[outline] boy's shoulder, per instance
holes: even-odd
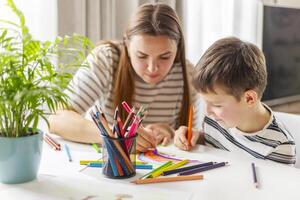
[[[280,142],[282,143],[294,140],[292,135],[288,129],[286,128],[285,124],[278,119],[274,114],[274,113],[270,107],[269,107],[265,104],[262,105],[271,113],[270,119],[268,123],[265,127],[260,134],[261,135],[267,137],[267,138],[276,139]]]
[[[251,141],[255,141],[253,140],[255,137],[255,140],[276,141],[277,144],[280,144],[288,142],[293,142],[294,140],[292,135],[290,132],[283,123],[279,120],[277,118],[270,109],[271,113],[271,114],[269,122],[266,124],[264,128],[254,133],[247,133],[240,130],[234,127],[235,128],[228,128],[221,126],[218,122],[211,118],[207,116],[205,116],[203,120],[202,127],[205,133],[205,134],[212,135],[219,135],[220,133],[226,137],[227,139],[231,137],[231,139],[244,137],[249,139]]]

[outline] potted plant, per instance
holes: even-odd
[[[91,43],[87,38],[77,35],[70,37],[56,38],[54,42],[47,41],[45,42],[34,40],[25,24],[25,20],[22,13],[16,6],[12,0],[7,0],[8,6],[17,17],[20,23],[15,23],[3,20],[0,21],[0,182],[7,183],[17,183],[26,182],[35,179],[37,174],[41,157],[43,133],[38,128],[39,121],[42,119],[47,122],[47,115],[54,112],[58,107],[66,107],[68,104],[68,98],[63,91],[67,88],[68,84],[72,77],[71,70],[81,65],[85,55],[86,47],[92,47]],[[59,63],[58,61],[61,56],[67,56],[72,62]]]

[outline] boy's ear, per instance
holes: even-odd
[[[256,101],[257,103],[258,97],[258,96],[256,92],[257,91],[251,90],[247,90],[244,94],[244,96],[245,100],[248,105],[253,105]]]

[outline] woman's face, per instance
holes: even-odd
[[[170,70],[173,64],[177,51],[177,45],[175,40],[170,39],[166,36],[159,36],[139,35],[135,35],[127,42],[128,52],[130,57],[131,63],[137,75],[141,78],[147,83],[152,84],[156,84],[163,80]]]

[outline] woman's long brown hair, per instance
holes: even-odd
[[[181,26],[177,15],[171,7],[165,4],[144,4],[138,8],[136,12],[131,19],[123,38],[123,44],[120,51],[120,59],[115,77],[114,94],[114,106],[119,108],[120,113],[123,120],[126,116],[125,110],[120,108],[122,108],[121,102],[126,101],[131,106],[132,106],[135,89],[134,78],[134,72],[129,58],[126,44],[126,40],[130,42],[131,37],[135,35],[167,36],[171,39],[176,41],[177,45],[177,53],[174,62],[180,62],[182,67],[184,86],[182,106],[179,116],[179,121],[177,122],[177,126],[183,125],[187,125],[187,115],[190,102],[190,95],[187,74],[185,52],[185,48],[184,39]]]

